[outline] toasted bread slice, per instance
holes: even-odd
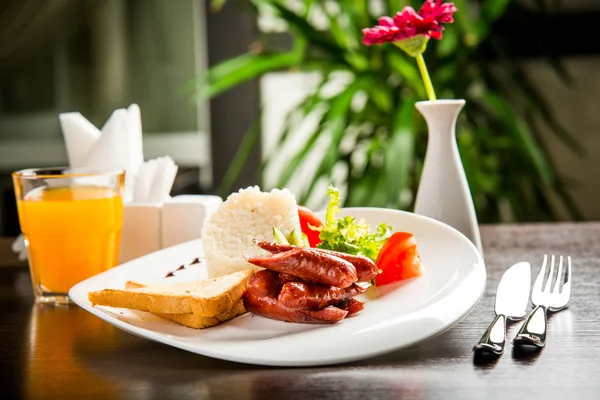
[[[214,326],[234,318],[245,313],[246,311],[241,300],[230,309],[230,310],[212,317],[207,317],[197,316],[193,314],[175,314],[153,313],[156,315],[173,321],[187,327],[198,329],[202,329]],[[148,285],[133,281],[127,281],[125,285],[125,289],[140,288],[148,286]]]
[[[158,314],[192,314],[203,317],[212,317],[231,310],[235,304],[239,302],[246,288],[247,280],[253,271],[245,270],[223,276],[200,281],[173,283],[152,284],[148,286],[131,289],[106,289],[89,293],[88,298],[92,304],[120,308],[126,308],[152,312]]]
[[[194,314],[173,314],[153,313],[156,315],[173,321],[184,326],[197,329],[202,329],[214,326],[232,319],[246,312],[241,299],[229,310],[211,317],[198,316]]]

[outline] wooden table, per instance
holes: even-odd
[[[27,267],[27,261],[20,261],[17,254],[12,251],[12,244],[16,238],[13,237],[0,237],[0,268],[21,267]]]
[[[0,371],[2,398],[48,399],[52,398],[177,399],[229,398],[234,399],[308,398],[345,399],[508,399],[600,399],[600,223],[509,226],[484,226],[482,230],[488,275],[486,291],[476,308],[454,328],[436,338],[386,356],[347,365],[319,368],[295,368],[281,369],[250,366],[210,359],[136,337],[118,330],[79,308],[56,308],[33,305],[31,297],[18,295],[15,291],[0,290]],[[504,270],[517,261],[530,261],[536,275],[544,253],[568,254],[573,257],[573,288],[570,308],[551,317],[547,348],[538,352],[516,352],[510,346],[500,359],[474,359],[471,350],[493,317],[494,294],[500,277]],[[11,287],[23,287],[25,272],[12,268],[0,270],[0,280]],[[518,326],[512,325],[508,337],[513,336]]]

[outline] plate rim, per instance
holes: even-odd
[[[69,296],[75,304],[106,322],[130,334],[207,357],[251,365],[275,366],[280,367],[303,367],[346,364],[352,362],[376,357],[384,354],[388,354],[430,339],[439,335],[450,329],[470,314],[482,297],[487,283],[487,272],[483,256],[476,247],[466,236],[456,229],[438,220],[408,211],[374,207],[344,207],[341,211],[367,211],[401,213],[428,220],[444,229],[453,231],[461,237],[475,253],[478,259],[477,266],[465,276],[465,279],[446,296],[418,311],[420,313],[427,312],[432,313],[431,309],[443,302],[456,296],[468,287],[469,295],[463,297],[460,307],[453,306],[449,310],[444,308],[444,323],[423,335],[414,335],[412,339],[401,341],[395,346],[390,346],[378,351],[364,351],[359,354],[326,358],[316,361],[312,360],[287,362],[283,360],[257,360],[256,358],[225,354],[195,347],[193,342],[185,342],[171,341],[167,335],[128,323],[92,305],[79,297],[77,293],[103,275],[118,268],[128,267],[132,263],[138,263],[146,258],[151,259],[157,254],[167,250],[174,251],[179,247],[189,246],[193,243],[201,243],[202,239],[197,239],[156,251],[119,265],[85,280],[72,287],[69,291]],[[434,310],[432,316],[436,315]]]

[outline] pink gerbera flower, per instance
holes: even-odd
[[[376,26],[363,29],[363,42],[368,46],[390,42],[394,44],[416,60],[429,98],[433,102],[436,98],[435,93],[423,56],[425,49],[430,38],[441,39],[444,28],[442,24],[454,22],[453,14],[458,11],[453,3],[442,3],[442,0],[426,0],[417,13],[412,7],[406,7],[393,18],[386,16],[380,18]]]
[[[381,44],[387,42],[394,42],[420,35],[424,35],[428,38],[441,39],[444,28],[442,23],[453,23],[453,15],[457,10],[453,3],[442,3],[441,0],[426,0],[417,13],[412,7],[406,7],[393,18],[385,16],[379,19],[379,24],[371,28],[363,29],[364,36],[363,40],[366,45]]]

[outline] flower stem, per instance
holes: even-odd
[[[428,71],[422,54],[418,54],[416,57],[417,62],[427,93],[428,97],[430,101],[435,101],[436,97],[435,93]]]

